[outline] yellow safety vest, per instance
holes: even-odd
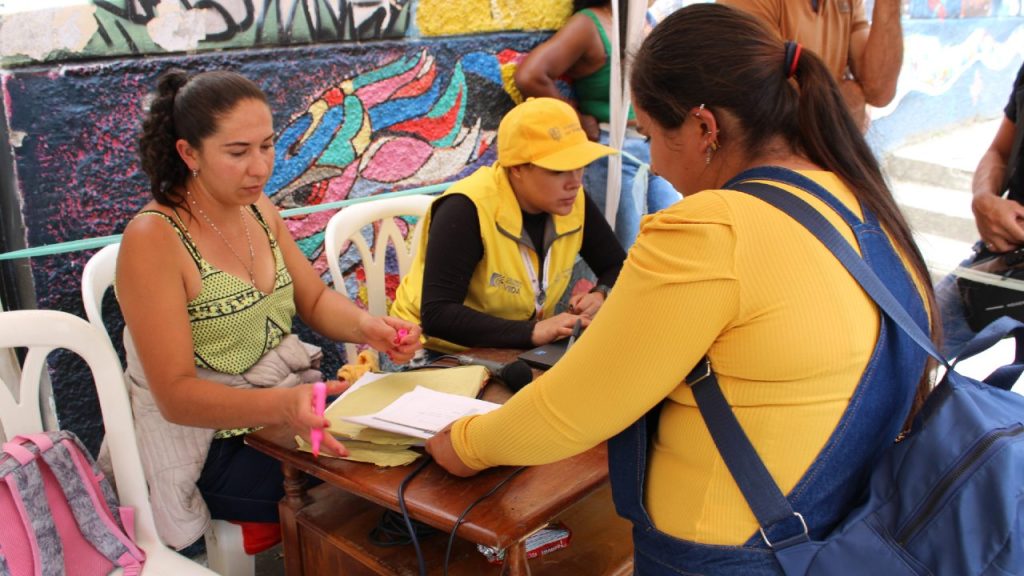
[[[476,206],[484,253],[471,278],[464,304],[472,309],[504,319],[517,320],[543,319],[554,315],[555,307],[569,285],[576,257],[582,245],[585,210],[585,198],[581,188],[570,215],[565,216],[551,215],[554,233],[544,261],[543,275],[539,273],[539,257],[523,230],[522,212],[508,179],[506,169],[497,163],[492,166],[480,168],[468,177],[453,184],[440,198],[454,194],[461,194],[469,198]],[[412,266],[400,284],[390,312],[393,316],[420,323],[423,273],[432,207],[422,224],[425,228]],[[425,347],[445,352],[463,351],[466,347],[427,336]]]

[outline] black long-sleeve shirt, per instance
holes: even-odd
[[[473,272],[483,257],[484,247],[475,205],[467,196],[456,194],[438,201],[433,208],[426,252],[421,304],[421,322],[425,334],[465,346],[486,347],[531,348],[534,320],[520,321],[503,319],[475,310],[464,305]],[[597,276],[599,284],[610,286],[614,284],[625,259],[625,253],[603,215],[590,198],[586,196],[583,238],[580,254]],[[534,214],[522,212],[524,229],[536,248],[544,246],[544,230],[550,215],[545,212]],[[545,255],[541,249],[538,253],[541,275]]]

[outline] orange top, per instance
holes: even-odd
[[[783,40],[793,40],[802,44],[804,49],[815,52],[837,80],[843,78],[848,64],[850,39],[853,33],[869,26],[863,0],[817,0],[818,10],[814,10],[811,0],[717,0],[717,2],[745,11],[758,17]]]

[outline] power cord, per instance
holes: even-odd
[[[481,502],[495,493],[512,479],[524,471],[527,467],[518,467],[512,472],[489,490],[467,506],[459,516],[450,532],[446,548],[443,564],[443,572],[444,576],[448,576],[448,571],[451,553],[457,530],[471,510]]]
[[[425,368],[445,368],[460,367],[464,365],[458,356],[453,354],[443,354],[432,359],[431,362],[423,366]],[[448,364],[445,362],[454,362],[454,364]]]
[[[403,518],[400,513],[385,508],[378,523],[369,533],[369,539],[372,544],[381,547],[393,547],[411,544],[412,540]],[[437,530],[421,522],[413,521],[416,538],[424,538],[436,534]]]
[[[418,572],[420,576],[427,576],[426,564],[413,523],[405,503],[405,491],[408,485],[414,477],[418,474],[432,461],[432,457],[428,454],[424,454],[423,461],[404,478],[400,484],[398,489],[397,496],[399,507],[410,538],[414,547],[417,558],[418,568]]]
[[[437,532],[432,528],[420,522],[414,522],[409,515],[405,502],[405,491],[411,480],[423,470],[433,460],[429,454],[424,454],[423,461],[402,480],[399,486],[397,496],[399,507],[404,525],[404,534],[393,513],[386,511],[377,525],[370,533],[370,540],[377,545],[387,547],[408,544],[411,540],[417,557],[418,571],[419,576],[427,576],[425,559],[419,543],[419,537],[427,536]],[[492,495],[520,473],[527,467],[519,467],[466,507],[459,516],[450,532],[443,564],[443,574],[447,576],[451,552],[458,528],[475,506]],[[445,355],[435,359],[429,364],[413,367],[407,370],[418,370],[426,368],[451,367],[437,364],[438,360],[459,360],[453,355]],[[477,396],[482,396],[482,389]]]

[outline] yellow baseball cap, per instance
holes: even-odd
[[[589,140],[581,126],[576,111],[567,103],[554,97],[528,98],[529,99],[515,107],[504,116],[498,128],[497,158],[500,164],[507,167],[530,163],[550,170],[561,171],[577,170],[602,157],[618,152],[614,149]]]

